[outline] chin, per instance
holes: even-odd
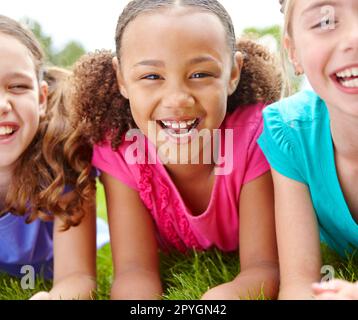
[[[16,158],[16,159],[12,157],[11,158],[9,157],[2,157],[2,159],[0,161],[0,168],[11,168],[15,166],[16,162],[19,157]]]

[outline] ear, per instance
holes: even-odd
[[[44,117],[46,115],[47,105],[48,89],[48,85],[46,81],[42,81],[40,84],[39,89],[39,111],[40,117]]]
[[[114,57],[112,60],[113,69],[115,70],[117,81],[121,95],[128,100],[128,95],[127,91],[125,87],[124,81],[122,73],[117,57]]]
[[[288,56],[289,60],[293,65],[296,73],[303,73],[303,69],[300,63],[299,59],[297,55],[297,51],[295,47],[293,39],[289,36],[287,34],[284,38],[284,42],[283,42],[285,50],[287,51]]]
[[[232,68],[230,77],[228,94],[230,95],[233,94],[237,87],[239,83],[242,69],[243,65],[243,54],[240,52],[236,52],[234,57],[233,66]]]

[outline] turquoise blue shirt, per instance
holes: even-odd
[[[312,91],[303,91],[293,96],[271,105],[263,111],[264,121],[264,127],[263,132],[258,141],[260,146],[272,167],[282,175],[307,185],[310,191],[313,205],[319,223],[321,240],[342,255],[358,248],[358,225],[354,220],[350,212],[340,185],[336,169],[334,151],[330,127],[330,119],[328,110],[324,101]]]

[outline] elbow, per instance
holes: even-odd
[[[251,278],[253,283],[257,283],[252,286],[256,288],[257,296],[258,299],[273,300],[277,299],[279,293],[280,281],[280,277],[279,268],[278,264],[274,263],[263,263],[258,265],[248,268],[244,270],[240,273],[239,277],[247,277]]]
[[[274,264],[266,266],[265,266],[261,268],[262,272],[262,293],[264,298],[266,299],[273,300],[277,299],[279,293],[280,281],[280,277],[279,268],[278,264]]]
[[[112,285],[111,292],[111,300],[157,300],[161,298],[163,292],[161,283],[160,278],[158,273],[154,272],[142,271],[137,270],[134,272],[126,272],[122,274],[118,274],[115,278]]]

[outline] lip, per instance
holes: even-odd
[[[191,117],[185,116],[187,117],[179,117],[181,118],[175,117],[170,117],[157,120],[158,121],[164,121],[179,122],[190,121],[195,119],[196,121],[198,118],[199,122],[201,118],[199,117],[194,117],[196,116]]]
[[[338,69],[331,74],[331,78],[333,76],[336,76],[336,74],[343,71],[347,69],[356,68],[358,67],[358,63],[353,64],[347,65],[339,69]]]
[[[331,78],[335,86],[341,91],[347,94],[354,95],[358,94],[358,88],[351,88],[343,86],[338,80],[336,75],[335,74],[331,76]]]
[[[7,137],[1,137],[0,135],[0,145],[3,145],[11,143],[16,137],[19,131],[20,127],[16,122],[0,122],[0,126],[6,126],[15,127],[16,129],[14,133],[11,136]]]
[[[358,66],[357,62],[356,64],[350,64],[338,69],[333,73],[330,76],[331,79],[337,88],[342,92],[347,94],[354,95],[358,94],[358,88],[351,88],[343,86],[338,80],[337,73],[342,72],[347,69],[356,68],[358,67]]]
[[[172,119],[174,118],[166,118],[166,120],[157,120],[157,126],[159,127],[159,131],[161,131],[165,133],[166,137],[173,143],[179,145],[187,144],[191,142],[197,135],[200,129],[199,129],[201,122],[202,118],[180,118],[180,120],[177,119],[179,118]],[[192,120],[194,119],[198,120],[198,125],[187,134],[186,135],[181,137],[177,137],[171,134],[172,129],[163,129],[158,122],[161,121],[179,121],[177,122],[184,121],[188,121]]]

